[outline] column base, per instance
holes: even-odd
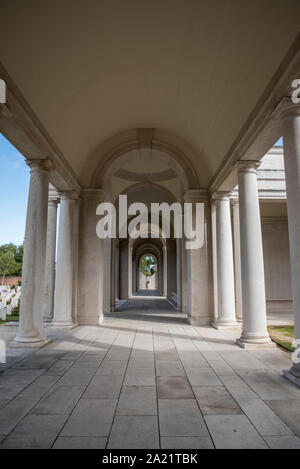
[[[248,342],[244,341],[240,338],[241,339],[236,339],[236,344],[242,348],[247,349],[245,350],[262,349],[273,349],[277,347],[275,343],[271,341],[271,339],[265,341],[257,342]]]
[[[73,329],[80,325],[78,324],[80,323],[76,323],[65,321],[67,322],[59,321],[53,321],[51,325],[51,327],[67,329]]]
[[[237,322],[231,322],[225,323],[216,321],[211,324],[213,328],[214,328],[218,330],[239,330],[241,329],[241,325]]]
[[[9,343],[9,347],[12,348],[41,348],[45,346],[51,342],[51,339],[46,337],[44,338],[25,338],[19,337],[17,336],[14,340]]]
[[[293,366],[291,369],[287,370],[283,370],[283,376],[287,379],[293,383],[297,386],[300,387],[300,376],[297,376],[297,375],[299,372],[299,370],[297,374],[294,374],[293,372]]]

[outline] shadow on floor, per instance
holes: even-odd
[[[187,315],[176,311],[174,307],[165,299],[150,298],[152,297],[150,295],[148,299],[134,298],[127,300],[121,300],[118,304],[116,311],[105,315],[105,318],[114,318],[131,320],[150,321],[154,321],[159,323],[167,322],[173,324],[187,324]]]

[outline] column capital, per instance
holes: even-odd
[[[30,171],[39,170],[49,172],[53,170],[54,170],[55,167],[53,163],[50,159],[26,159],[26,164],[30,167]]]
[[[60,198],[57,192],[54,187],[50,187],[49,189],[48,196],[48,205],[57,206],[60,201]]]
[[[290,97],[284,97],[279,103],[275,109],[274,113],[275,117],[279,117],[278,118],[283,120],[290,119],[295,117],[300,116],[300,103],[293,103],[292,98]]]
[[[58,194],[60,196],[60,200],[77,200],[79,197],[79,193],[73,190],[62,190],[64,191],[59,191]]]
[[[231,191],[216,191],[211,194],[211,199],[217,201],[226,201],[230,200],[232,193]]]
[[[56,198],[48,197],[48,206],[57,207],[60,201],[60,198],[58,197]]]
[[[236,164],[238,174],[245,173],[251,173],[251,172],[256,174],[257,172],[257,170],[260,165],[260,161],[254,160],[239,160]]]
[[[232,198],[231,197],[230,202],[233,207],[239,207],[239,199],[237,198]]]
[[[209,200],[209,191],[206,189],[198,189],[200,190],[192,189],[188,189],[184,195],[184,202],[192,202],[196,203],[197,202]]]

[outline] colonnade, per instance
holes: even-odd
[[[76,301],[79,201],[78,194],[72,191],[64,191],[59,194],[60,208],[56,270],[54,278],[57,210],[58,198],[48,197],[51,166],[48,160],[33,160],[28,162],[30,169],[30,183],[24,249],[20,319],[19,331],[12,345],[17,346],[40,346],[47,343],[43,330],[43,319],[52,320],[54,325],[74,327],[74,305]],[[221,329],[237,328],[242,322],[242,332],[237,344],[243,347],[272,346],[267,328],[263,254],[257,178],[257,169],[259,162],[241,160],[237,163],[238,183],[238,200],[233,200],[229,192],[215,192],[212,197],[215,208],[215,255],[214,264],[216,271],[215,280],[217,291],[216,300],[217,316],[214,322],[215,327]],[[300,137],[300,107],[292,103],[281,112],[283,134],[291,263],[291,271],[295,320],[295,338],[300,340]],[[188,256],[186,261],[193,275],[188,285],[183,285],[187,292],[187,309],[193,318],[194,298],[194,291],[202,287],[197,284],[199,269],[207,268],[201,252],[198,256]],[[292,368],[285,375],[299,384],[300,376],[300,366],[295,358]],[[177,265],[183,265],[185,261],[178,250]],[[191,190],[186,200],[193,200]],[[232,203],[233,223],[231,223],[231,205]]]

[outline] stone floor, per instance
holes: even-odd
[[[187,325],[184,316],[173,311],[165,300],[146,300],[138,299],[133,308],[131,303],[122,304],[123,311],[109,315],[100,327],[81,326],[67,332],[51,327],[46,330],[54,341],[39,351],[8,349],[7,363],[0,366],[0,448],[214,448],[300,448],[300,390],[281,376],[282,369],[290,366],[290,355],[278,349],[245,351],[235,345],[236,332],[226,333],[207,327],[194,327]]]

